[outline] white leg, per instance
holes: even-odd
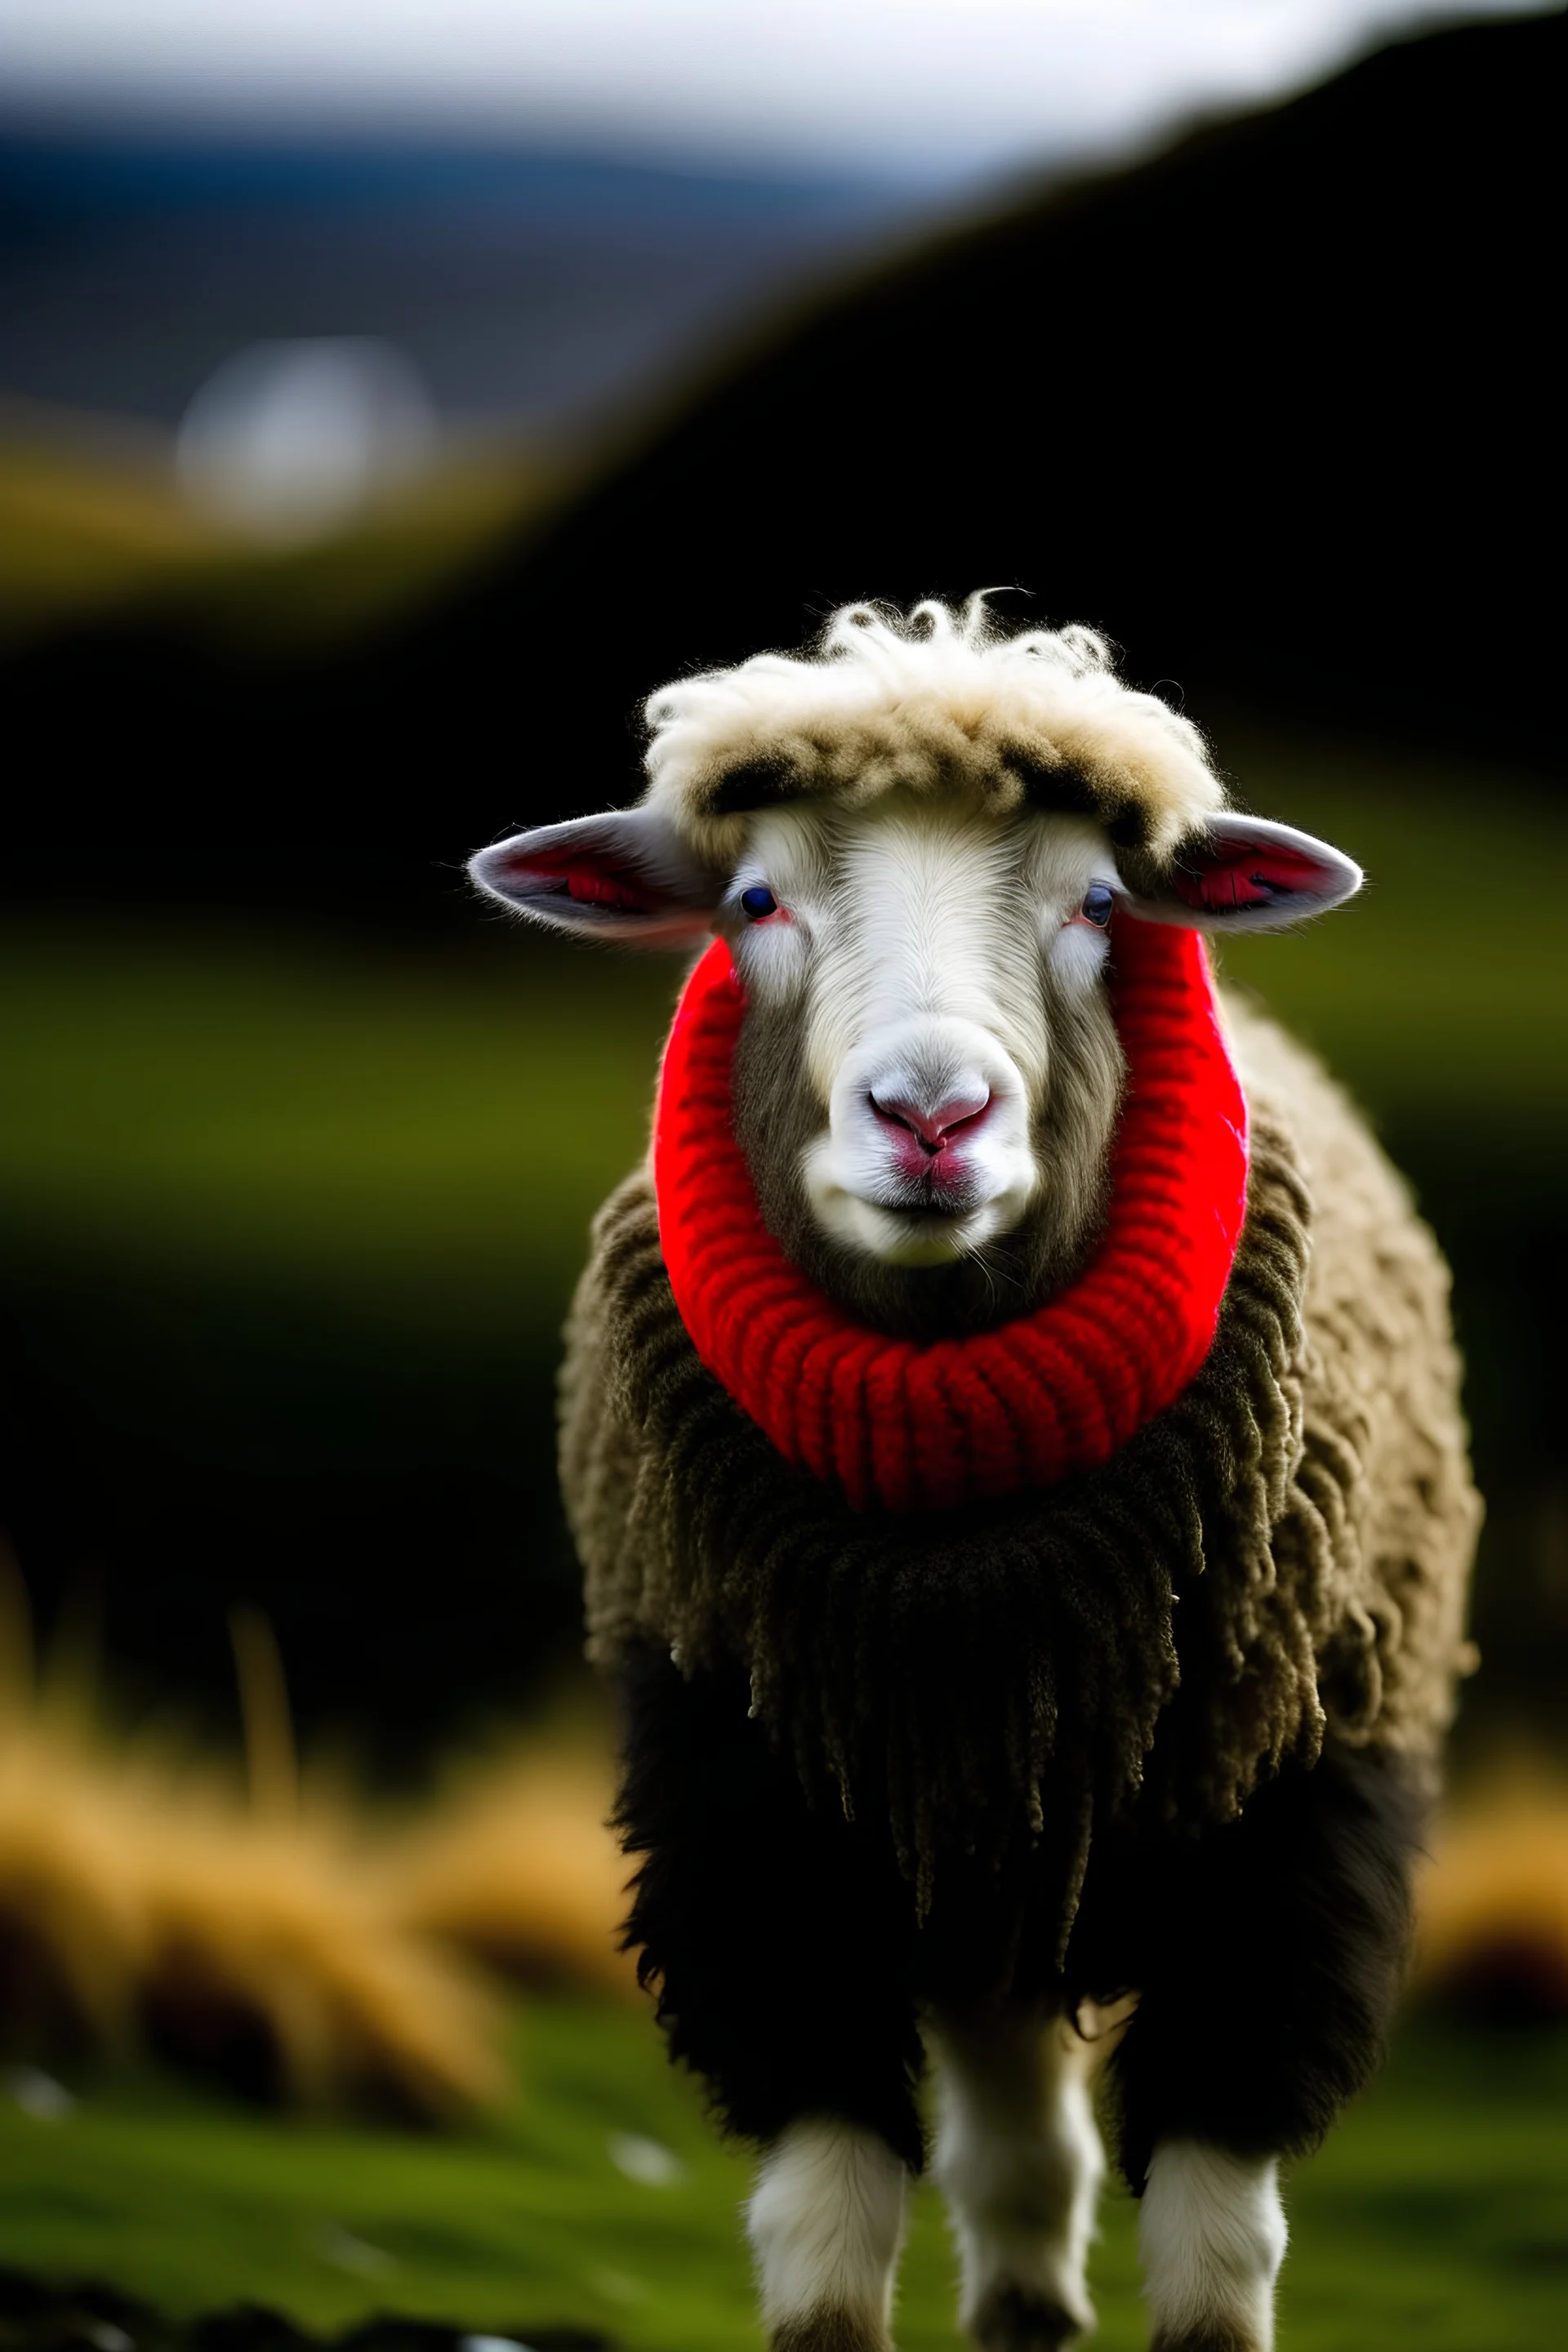
[[[961,2319],[976,2342],[994,2352],[1047,2352],[1094,2324],[1085,2272],[1105,2162],[1089,2092],[1094,2058],[1063,2021],[1020,2011],[996,2016],[942,2017],[935,2035],[942,2097],[934,2172],[948,2203],[962,2268]]]
[[[906,2177],[903,2166],[879,2137],[843,2121],[824,2117],[798,2121],[784,2132],[765,2157],[749,2210],[749,2233],[755,2256],[763,2317],[775,2352],[891,2352],[888,2331],[895,2267],[901,2240]]]
[[[1141,2244],[1148,2298],[1153,2317],[1155,2352],[1271,2352],[1274,2285],[1286,2247],[1287,2235],[1275,2158],[1243,2158],[1194,2140],[1169,2140],[1156,2147],[1141,2209]]]

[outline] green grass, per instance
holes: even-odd
[[[1560,1147],[1568,1132],[1568,991],[1556,927],[1531,915],[1517,888],[1518,877],[1557,865],[1568,851],[1568,805],[1503,774],[1405,761],[1342,745],[1303,746],[1239,728],[1221,731],[1219,748],[1247,804],[1334,840],[1365,867],[1364,892],[1343,910],[1296,932],[1235,941],[1225,949],[1224,966],[1314,1044],[1375,1112],[1392,1122],[1493,1121]]]
[[[597,1200],[643,1148],[657,1052],[678,970],[651,956],[620,964],[510,937],[446,970],[278,941],[15,926],[0,944],[0,1213],[11,1252],[250,1282],[338,1307],[523,1342],[558,1319]],[[253,2118],[153,2082],[92,2092],[62,2121],[36,2122],[0,2095],[0,2262],[64,2277],[96,2273],[178,2315],[254,2297],[324,2329],[384,2306],[502,2331],[568,2320],[611,2328],[636,2352],[735,2352],[755,2342],[737,2215],[746,2168],[710,2139],[690,2091],[666,2072],[647,2022],[557,2004],[533,2009],[522,2032],[524,2095],[490,2134],[449,2143]],[[1298,936],[1238,943],[1226,964],[1311,1038],[1390,1127],[1483,1133],[1551,1154],[1568,1134],[1568,995],[1550,925],[1522,908],[1521,878],[1565,861],[1568,815],[1499,779],[1406,770],[1242,735],[1220,742],[1251,804],[1328,833],[1366,863],[1372,882],[1361,903]],[[1568,2340],[1568,2044],[1409,2037],[1389,2075],[1295,2182],[1281,2352],[1533,2352]],[[952,2346],[950,2259],[933,2200],[921,2191],[905,2270],[904,2352]],[[1131,2209],[1112,2200],[1094,2270],[1109,2352],[1141,2343]],[[689,2166],[683,2184],[656,2190],[623,2179],[607,2152],[616,2132],[647,2134]]]
[[[667,2068],[647,2019],[552,2001],[533,2007],[521,2034],[523,2088],[514,2111],[482,2136],[447,2141],[254,2116],[152,2079],[88,2094],[69,2116],[41,2123],[0,2098],[0,2262],[63,2282],[94,2275],[181,2318],[250,2298],[316,2329],[340,2329],[379,2309],[438,2318],[486,2333],[566,2323],[602,2327],[635,2352],[739,2352],[757,2343],[738,2215],[749,2168],[709,2133],[691,2086]],[[1408,2032],[1388,2074],[1289,2187],[1293,2245],[1284,2281],[1281,2352],[1545,2352],[1562,2343],[1568,2304],[1568,2034],[1470,2038],[1429,2028]],[[903,2269],[899,2339],[903,2352],[952,2352],[952,2262],[935,2195],[921,2187]],[[1106,2352],[1142,2345],[1133,2207],[1121,2193],[1110,2199],[1092,2270]],[[671,2185],[644,2186],[616,2169],[612,2143],[626,2133],[656,2140],[684,2168]]]
[[[552,952],[514,935],[500,952],[444,970],[314,948],[217,938],[182,940],[15,928],[0,948],[0,1200],[10,1230],[78,1252],[294,1282],[321,1298],[500,1322],[540,1303],[556,1319],[599,1199],[644,1150],[659,1040],[672,1004],[679,967],[654,957],[624,971],[568,947]]]
[[[643,1148],[657,1054],[679,968],[658,955],[617,960],[511,935],[488,939],[475,908],[475,955],[445,968],[256,940],[14,928],[0,950],[0,1208],[12,1230],[86,1251],[249,1267],[262,1279],[303,1280],[319,1295],[418,1298],[461,1316],[497,1317],[536,1295],[556,1314],[593,1206]],[[1517,877],[1568,863],[1568,813],[1498,779],[1415,770],[1238,736],[1222,743],[1251,800],[1329,833],[1365,862],[1371,881],[1361,901],[1299,934],[1234,942],[1225,965],[1315,1042],[1352,1087],[1396,1129],[1486,1127],[1553,1152],[1568,1139],[1568,996],[1552,928],[1522,909]]]

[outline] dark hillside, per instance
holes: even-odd
[[[53,792],[32,801],[7,891],[185,898],[199,874],[204,897],[349,913],[366,886],[364,828],[376,830],[375,898],[446,919],[458,901],[440,863],[510,821],[605,803],[636,785],[632,709],[671,669],[798,639],[837,600],[1020,583],[1046,616],[1089,618],[1112,634],[1142,680],[1176,679],[1200,714],[1219,699],[1539,765],[1552,728],[1539,544],[1549,490],[1549,216],[1553,214],[1564,28],[1560,17],[1487,24],[1391,47],[1290,105],[1203,131],[1138,168],[1038,197],[937,241],[777,330],[539,537],[521,542],[418,624],[344,659],[216,651],[186,614],[57,640],[14,661],[6,701]],[[62,803],[75,830],[111,827],[114,856],[81,861],[57,885]],[[122,822],[129,771],[138,772],[136,825]]]
[[[1464,29],[1386,50],[1292,105],[1204,132],[1141,168],[1034,202],[940,243],[827,307],[721,384],[464,617],[479,632],[504,624],[512,651],[550,677],[573,653],[584,610],[615,614],[617,646],[600,659],[609,693],[560,739],[613,763],[616,719],[638,685],[683,663],[798,639],[806,614],[845,598],[1020,583],[1046,615],[1092,619],[1124,646],[1138,674],[1424,737],[1539,753],[1548,730],[1548,610],[1538,590],[1551,391],[1548,221],[1553,216],[1564,26],[1561,18]]]

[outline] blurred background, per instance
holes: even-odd
[[[801,0],[786,13],[725,0],[451,0],[441,9],[10,0],[0,33],[0,635],[7,786],[0,884],[0,1517],[11,1551],[0,1620],[0,2333],[45,2343],[397,2327],[698,2352],[753,2342],[731,2211],[743,2179],[662,2064],[616,1956],[606,1724],[578,1663],[578,1588],[554,1490],[556,1337],[596,1202],[638,1152],[678,970],[527,940],[467,895],[462,860],[497,832],[632,797],[640,698],[675,671],[800,642],[837,602],[1005,587],[1003,612],[1106,630],[1131,675],[1197,717],[1243,804],[1327,834],[1364,863],[1372,887],[1331,928],[1233,946],[1226,967],[1313,1040],[1364,1100],[1451,1255],[1487,1522],[1451,1799],[1427,1880],[1416,2003],[1392,2074],[1300,2181],[1292,2343],[1555,2345],[1568,2300],[1568,1485],[1558,1328],[1567,1308],[1568,1000],[1555,925],[1523,887],[1568,854],[1550,604],[1556,365],[1549,361],[1562,15],[1389,0]],[[951,2343],[941,2230],[918,2224],[902,2341]],[[1106,2343],[1135,2343],[1131,2221],[1117,2210],[1100,2258]]]

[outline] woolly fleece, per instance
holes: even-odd
[[[852,811],[894,789],[963,793],[998,817],[1027,805],[1075,809],[1102,819],[1115,842],[1163,859],[1226,799],[1197,730],[1156,697],[1130,688],[1115,676],[1106,642],[1082,626],[1003,635],[977,595],[956,613],[932,601],[904,615],[871,605],[847,606],[829,620],[814,656],[765,655],[667,686],[647,701],[647,803],[667,814],[699,857],[718,867],[731,865],[744,848],[747,811],[799,798],[827,798]]]
[[[1471,1663],[1461,1621],[1479,1508],[1468,1471],[1444,1266],[1404,1187],[1344,1097],[1306,1054],[1258,1014],[1227,1004],[1232,1045],[1249,1105],[1253,1146],[1247,1215],[1213,1349],[1187,1391],[1100,1471],[1008,1504],[903,1518],[860,1511],[780,1457],[699,1360],[668,1289],[649,1177],[639,1171],[604,1208],[572,1317],[563,1390],[562,1483],[586,1577],[590,1655],[612,1666],[652,1636],[689,1667],[733,1660],[751,1675],[753,1705],[813,1800],[886,1820],[900,1865],[927,1901],[945,1852],[1007,1853],[1024,1839],[1056,1848],[1065,1948],[1096,1824],[1148,1806],[1192,1823],[1229,1818],[1285,1756],[1313,1757],[1327,1727],[1434,1771],[1458,1677]]]

